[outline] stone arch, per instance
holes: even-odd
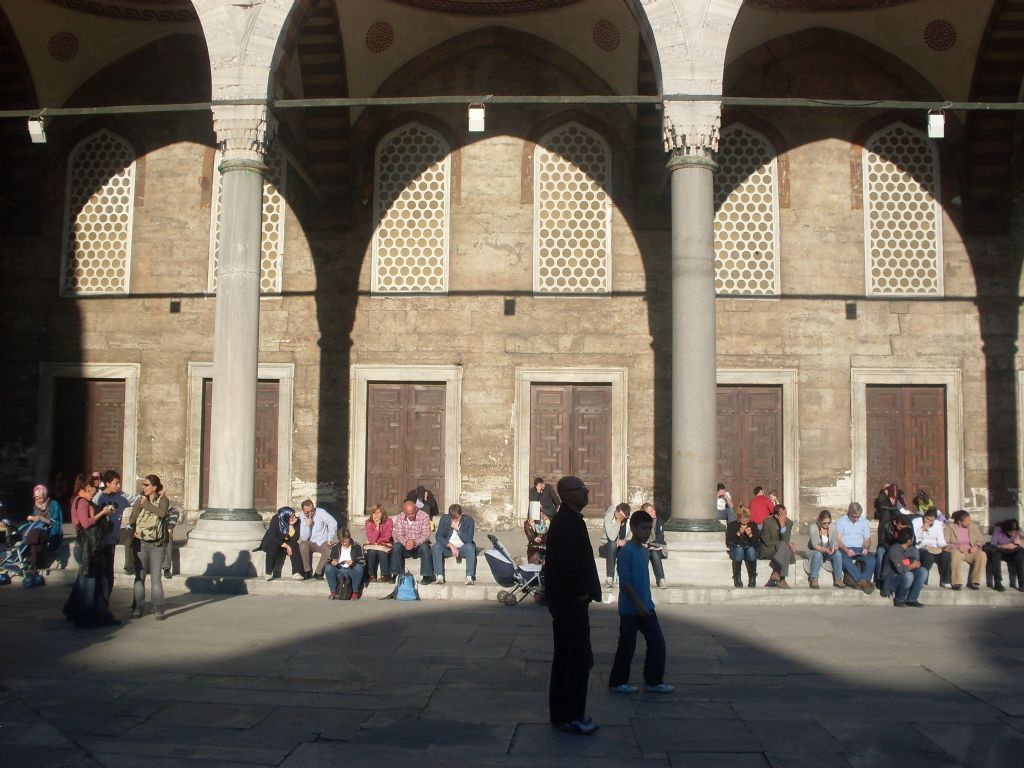
[[[38,211],[42,195],[39,170],[39,152],[34,151],[23,120],[0,120],[0,164],[5,170],[5,175],[20,182],[2,191],[0,198],[0,233],[32,233],[38,231],[40,224]],[[0,57],[4,62],[6,71],[4,109],[21,109],[37,107],[38,103],[34,82],[19,41],[4,12],[0,8]]]

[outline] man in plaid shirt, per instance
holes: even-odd
[[[430,516],[413,501],[404,501],[403,512],[395,518],[393,529],[393,546],[390,557],[391,580],[404,571],[404,560],[409,557],[420,559],[421,583],[429,584],[434,582],[434,577],[429,538],[431,531]]]

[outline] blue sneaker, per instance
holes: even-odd
[[[664,694],[668,694],[674,692],[674,687],[668,684],[660,683],[661,684],[653,685],[645,684],[644,691]]]

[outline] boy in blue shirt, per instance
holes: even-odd
[[[620,550],[617,561],[619,584],[618,610],[620,617],[620,633],[615,657],[609,679],[609,691],[630,694],[638,691],[637,686],[629,684],[630,666],[635,652],[637,632],[643,633],[647,646],[643,675],[647,692],[671,693],[675,688],[663,682],[666,654],[666,643],[656,615],[650,588],[648,550],[643,546],[651,536],[653,521],[648,513],[642,509],[632,513],[629,522],[632,538]]]

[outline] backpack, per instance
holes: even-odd
[[[150,543],[163,542],[165,534],[165,529],[164,520],[142,507],[139,512],[136,523],[136,530],[141,541]]]
[[[413,575],[407,571],[398,576],[396,580],[396,584],[392,592],[383,599],[392,599],[402,601],[416,601],[420,599]]]
[[[346,575],[341,577],[337,590],[336,597],[337,600],[351,600],[353,593],[353,585],[350,577]]]

